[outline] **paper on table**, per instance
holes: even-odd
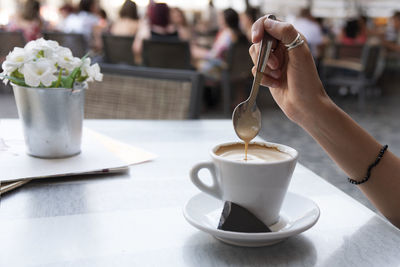
[[[139,163],[154,159],[156,156],[153,154],[118,141],[89,129],[84,129],[82,145],[82,153],[73,157],[62,159],[42,159],[28,156],[25,151],[25,146],[19,121],[4,121],[3,119],[0,130],[1,134],[0,147],[0,167],[1,171],[0,182],[2,182],[2,189],[6,186],[10,188],[10,184],[4,182],[27,180],[52,177],[116,171],[126,169],[130,165]]]

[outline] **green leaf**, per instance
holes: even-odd
[[[25,79],[21,79],[16,77],[0,74],[0,77],[10,80],[11,82],[17,85],[23,86],[27,86],[24,80]]]
[[[76,81],[80,82],[84,82],[88,77],[87,75],[85,76],[81,76],[77,77]]]
[[[15,77],[19,79],[23,79],[22,80],[24,79],[24,75],[17,70],[16,70],[10,74],[12,75],[10,76]]]
[[[74,83],[77,76],[80,75],[81,69],[80,71],[80,67],[75,68],[73,71],[72,71],[70,75],[65,78],[64,83],[65,88],[72,88]]]
[[[66,77],[63,76],[61,79],[61,84],[63,88],[72,88],[74,84],[75,81],[82,82],[86,80],[87,78],[87,76],[81,76],[81,66],[80,66],[76,68]],[[87,53],[81,58],[82,64],[89,55],[89,53]]]
[[[82,62],[89,56],[89,52],[87,52],[81,59]]]

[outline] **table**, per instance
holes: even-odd
[[[85,126],[122,141],[158,154],[158,158],[151,162],[131,167],[130,173],[116,175],[72,177],[32,182],[17,191],[5,195],[1,198],[0,219],[0,266],[229,266],[288,266],[400,266],[400,231],[377,215],[300,164],[296,167],[289,190],[308,197],[315,201],[321,209],[321,216],[317,224],[309,230],[274,246],[261,248],[243,248],[227,245],[194,228],[186,222],[182,214],[182,208],[188,199],[200,191],[191,184],[188,174],[191,166],[200,161],[209,159],[208,151],[213,145],[236,139],[230,121],[225,120],[169,121],[138,121],[94,120],[85,122]]]

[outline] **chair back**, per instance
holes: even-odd
[[[110,34],[103,34],[102,37],[103,43],[104,59],[106,63],[117,64],[122,64],[135,65],[134,60],[134,56],[132,50],[132,45],[134,40],[134,36],[118,36]]]
[[[361,60],[361,59],[363,52],[364,45],[358,44],[360,45],[352,45],[338,44],[338,43],[334,45],[334,58],[337,59],[348,59]]]
[[[247,40],[241,39],[231,45],[227,52],[226,57],[227,68],[223,70],[222,77],[223,99],[223,103],[224,115],[228,117],[231,116],[232,112],[231,104],[234,97],[235,93],[239,87],[243,88],[247,87],[247,83],[252,74],[251,75],[251,71],[253,64],[249,52],[250,43]]]
[[[385,64],[384,61],[384,50],[382,46],[380,45],[365,45],[365,47],[362,56],[362,63],[364,70],[364,77],[375,82],[376,82],[383,72]]]
[[[143,65],[147,67],[161,68],[178,69],[193,69],[190,63],[191,57],[189,43],[185,41],[164,41],[148,40],[144,40],[143,43],[142,57],[143,59]]]
[[[25,40],[23,36],[22,32],[10,32],[0,31],[0,44],[1,42],[0,49],[0,63],[4,61],[6,56],[9,55],[7,54],[15,48],[13,47],[24,47],[25,45]]]
[[[62,46],[70,48],[72,52],[75,57],[83,57],[88,51],[88,44],[83,34],[73,33],[51,32],[45,32],[44,31],[43,36],[46,40],[52,40],[56,41]]]
[[[104,75],[103,82],[90,84],[86,97],[85,104],[85,118],[140,119],[193,119],[198,118],[203,84],[202,76],[198,72],[185,70],[171,70],[121,65],[101,64],[101,69]]]
[[[252,75],[251,70],[253,66],[253,63],[249,54],[249,49],[251,45],[247,40],[243,41],[239,41],[231,45],[227,53],[227,61],[228,71],[230,75],[230,80],[241,80],[249,78]]]

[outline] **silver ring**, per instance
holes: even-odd
[[[286,47],[288,51],[301,45],[305,42],[304,41],[301,37],[300,33],[298,33],[296,38],[290,43],[289,44],[285,44],[285,48]]]

